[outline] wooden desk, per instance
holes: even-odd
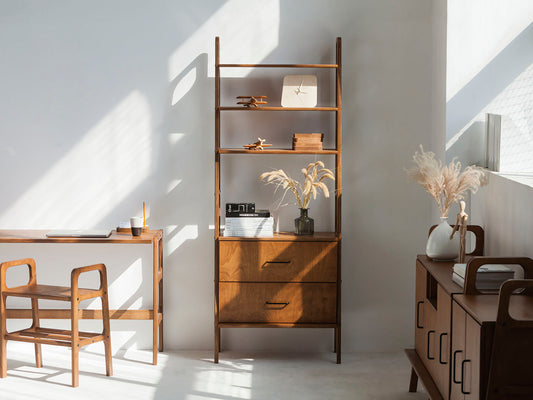
[[[140,237],[134,237],[128,233],[118,233],[114,230],[109,238],[50,238],[46,237],[47,230],[0,230],[0,243],[53,243],[64,244],[73,243],[77,244],[84,243],[117,244],[151,244],[153,251],[153,308],[137,310],[110,310],[110,319],[153,320],[153,365],[157,364],[157,352],[163,350],[163,230],[155,230],[142,233]],[[45,319],[70,319],[70,309],[45,309],[40,311],[40,318]],[[31,309],[7,309],[7,318],[26,319],[31,319]],[[80,310],[80,319],[101,319],[101,310]]]

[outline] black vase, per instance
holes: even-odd
[[[295,219],[295,235],[312,235],[314,232],[314,220],[308,217],[308,209],[304,209],[300,208],[300,217]]]

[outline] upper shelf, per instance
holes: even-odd
[[[217,66],[224,68],[338,68],[338,64],[220,64]]]
[[[226,106],[217,108],[221,111],[338,111],[341,109],[338,107],[279,107],[246,107]]]

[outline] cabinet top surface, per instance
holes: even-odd
[[[266,238],[258,237],[228,237],[220,236],[218,239],[221,241],[338,241],[341,239],[341,235],[333,232],[316,232],[311,235],[296,235],[291,232],[277,232],[271,237]]]
[[[450,295],[458,293],[463,293],[463,288],[455,283],[452,279],[454,261],[437,262],[432,260],[426,255],[417,255],[417,261],[421,263],[424,268],[431,274],[442,287],[446,293]]]
[[[461,294],[454,295],[454,300],[481,325],[486,324],[494,324],[496,320],[499,297],[497,294],[467,295]],[[520,320],[533,320],[533,297],[522,295],[512,295],[510,305],[510,315],[514,318]]]

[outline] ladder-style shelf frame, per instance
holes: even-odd
[[[215,41],[215,214],[214,234],[215,238],[215,316],[214,324],[215,332],[215,363],[218,363],[218,353],[220,349],[220,328],[225,327],[300,327],[335,328],[334,345],[337,354],[337,363],[341,362],[341,254],[341,211],[342,189],[342,45],[340,36],[336,40],[336,64],[264,64],[220,63],[220,39],[216,36]],[[238,238],[238,240],[269,241],[333,241],[338,242],[337,270],[337,323],[327,324],[276,324],[272,323],[260,324],[227,324],[219,323],[218,315],[219,265],[218,242],[237,239],[222,236],[220,232],[221,220],[221,187],[220,166],[222,154],[229,155],[287,155],[318,154],[333,155],[335,159],[335,232],[316,232],[311,236],[302,237],[289,232],[281,232],[275,233],[273,238]],[[272,68],[289,69],[293,68],[306,69],[335,69],[335,105],[308,108],[264,107],[251,108],[230,106],[221,106],[221,68]],[[260,151],[254,151],[245,149],[221,148],[221,112],[250,112],[335,112],[335,148],[320,150],[298,150],[271,148]]]

